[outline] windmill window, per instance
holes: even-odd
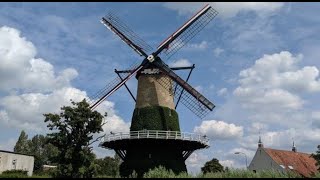
[[[171,116],[171,109],[169,109],[169,116]]]

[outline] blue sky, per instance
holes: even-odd
[[[318,16],[319,3],[282,3],[278,2],[268,3],[230,3],[219,2],[210,4],[219,12],[217,17],[187,45],[165,62],[171,65],[189,65],[194,63],[196,67],[193,72],[189,82],[216,105],[215,109],[203,119],[200,119],[181,104],[177,108],[180,119],[181,131],[206,134],[211,140],[209,149],[196,151],[187,161],[189,172],[198,172],[203,164],[214,157],[219,159],[223,165],[235,168],[244,168],[246,159],[233,153],[239,151],[246,153],[250,162],[256,150],[259,132],[266,147],[290,150],[293,138],[299,151],[311,153],[315,151],[320,138],[320,110],[317,104],[320,89],[319,72],[320,65],[319,60],[320,40],[318,36],[320,20]],[[143,60],[138,55],[105,27],[99,20],[110,10],[116,12],[121,19],[146,42],[155,48],[169,35],[179,27],[204,5],[203,3],[159,3],[99,2],[91,3],[57,2],[55,3],[0,3],[0,149],[12,150],[21,130],[25,130],[31,138],[34,134],[47,132],[42,114],[50,112],[58,112],[61,106],[69,103],[70,98],[77,100],[92,95],[116,76],[114,69],[126,69],[133,63]],[[105,133],[128,130],[135,103],[123,86],[97,109],[102,112],[108,111],[107,125],[104,127]],[[113,155],[112,151],[103,149],[95,145],[94,150],[98,156]],[[135,95],[137,79],[133,78],[127,83]],[[187,78],[187,72],[178,72],[183,78]]]

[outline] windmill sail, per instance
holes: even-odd
[[[89,99],[93,99],[89,102],[90,104],[90,108],[93,109],[103,102],[106,98],[110,96],[111,94],[117,90],[137,72],[143,68],[144,64],[139,65],[139,66],[132,68],[131,72],[129,72],[125,78],[116,77],[114,80],[110,82],[99,91],[93,96]]]
[[[89,107],[94,108],[97,106],[110,95],[122,86],[129,79],[136,73],[143,68],[148,68],[152,63],[159,68],[170,77],[176,84],[175,92],[176,99],[180,99],[181,102],[193,112],[197,115],[202,118],[208,111],[212,111],[215,105],[206,98],[177,75],[159,58],[158,54],[165,54],[167,59],[169,58],[189,41],[205,27],[205,26],[219,13],[208,5],[207,5],[197,13],[189,20],[159,45],[157,50],[151,54],[152,48],[138,36],[113,13],[108,13],[101,21],[105,26],[115,34],[141,56],[145,57],[141,64],[128,72],[127,76],[123,79],[119,77],[109,83],[93,97],[94,100]],[[172,88],[172,83],[162,82],[158,82],[166,88]]]
[[[176,94],[175,92],[175,97],[179,97],[182,92],[183,94],[182,90],[186,91],[181,97],[181,102],[189,109],[201,118],[205,116],[209,111],[212,111],[215,106],[212,102],[211,102],[195,89],[177,75],[164,63],[159,59],[153,63],[158,67],[162,69],[166,74],[170,76],[172,80],[176,83],[177,89]],[[168,89],[172,88],[172,84],[169,83],[165,81],[158,80],[157,82],[159,82],[164,88]]]
[[[122,21],[113,13],[109,12],[106,16],[101,19],[101,22],[110,30],[114,33],[121,38],[121,40],[127,44],[135,51],[141,56],[143,56],[147,57],[148,56],[146,55],[151,53],[152,47],[149,45],[143,40],[135,33]]]
[[[206,26],[218,13],[218,12],[208,5],[207,5],[202,9],[183,25],[175,32],[171,35],[159,45],[158,50],[166,59],[168,59],[188,42]]]

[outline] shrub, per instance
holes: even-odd
[[[145,129],[150,130],[163,130],[180,131],[178,115],[176,111],[167,107],[157,106],[150,106],[152,107],[137,108],[134,110],[130,130],[133,131],[137,131]]]
[[[162,166],[158,166],[160,167],[157,167],[148,171],[149,172],[145,173],[143,177],[146,178],[192,178],[192,176],[187,174],[188,173],[182,173],[178,174],[178,175],[173,172],[172,170],[168,170],[164,167]]]
[[[27,172],[28,174],[28,171],[20,170],[6,170],[5,172],[4,170],[0,176],[2,178],[23,178],[28,177]]]

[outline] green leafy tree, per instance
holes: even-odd
[[[316,166],[318,166],[318,171],[320,171],[320,145],[317,146],[318,150],[317,149],[316,154],[312,153],[311,155],[317,162],[316,161]]]
[[[48,137],[41,135],[35,135],[30,141],[29,139],[30,154],[34,156],[35,159],[34,164],[34,171],[37,173],[41,172],[43,169],[43,165],[48,164],[49,164],[53,161],[54,162],[53,158],[58,154],[58,149],[50,143],[48,143]]]
[[[14,152],[20,153],[29,154],[30,151],[29,150],[28,135],[24,132],[26,131],[22,130],[19,137],[17,142],[16,143],[14,147]]]
[[[50,161],[51,163],[53,157],[57,154],[58,149],[56,147],[49,143],[47,141],[48,138],[42,135],[35,135],[32,139],[28,139],[28,135],[23,131],[22,131],[18,140],[14,148],[14,152],[16,152],[30,155],[34,156],[35,160],[34,161],[34,172],[36,173],[40,173],[44,164],[50,164]]]
[[[63,111],[59,114],[44,114],[46,122],[50,123],[47,126],[53,133],[48,134],[49,142],[58,148],[59,152],[55,159],[58,164],[56,177],[92,177],[95,172],[95,166],[94,162],[95,156],[92,152],[91,144],[99,140],[102,136],[93,141],[93,135],[102,131],[103,121],[103,116],[99,112],[91,110],[89,105],[85,99],[80,102],[75,102],[71,100],[73,107],[69,106],[64,106],[60,109]]]
[[[222,172],[224,171],[224,167],[220,164],[218,159],[214,158],[213,159],[205,163],[204,167],[201,168],[201,170],[204,174],[212,172],[213,173],[218,172]]]
[[[97,175],[102,176],[106,176],[117,177],[115,176],[119,175],[120,157],[116,155],[113,159],[113,157],[106,157],[102,159],[96,159],[95,162],[97,165]]]

